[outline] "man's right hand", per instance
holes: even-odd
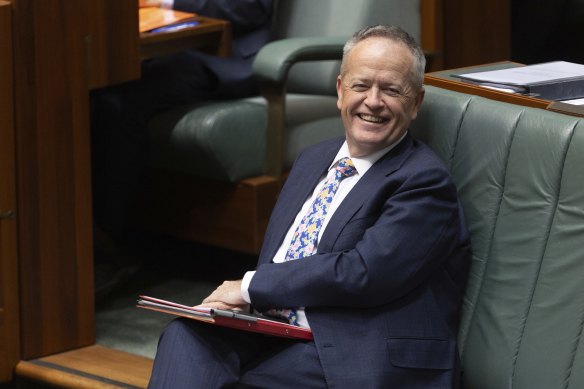
[[[249,311],[249,305],[243,298],[241,291],[241,280],[235,281],[225,281],[218,287],[207,297],[202,302],[201,306],[220,309],[229,309]]]

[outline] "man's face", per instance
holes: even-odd
[[[351,156],[356,157],[366,156],[392,144],[404,134],[410,123],[416,116],[423,98],[423,90],[414,90],[411,84],[410,75],[414,59],[409,49],[400,43],[395,43],[386,38],[372,37],[359,42],[351,51],[346,59],[345,71],[337,80],[338,106],[345,128],[346,138]]]

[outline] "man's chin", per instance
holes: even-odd
[[[349,142],[349,149],[352,157],[364,157],[369,155],[377,151],[382,149],[388,145],[387,140],[379,137],[368,137],[354,140],[353,142]]]

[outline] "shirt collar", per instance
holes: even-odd
[[[349,151],[347,142],[345,141],[339,150],[328,170],[334,167],[339,160],[346,157],[351,158],[352,161],[359,175],[363,176],[371,166],[403,140],[407,134],[407,130],[397,141],[390,145],[376,152],[364,157],[351,157]]]

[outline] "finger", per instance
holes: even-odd
[[[198,306],[199,307],[218,309],[229,310],[242,311],[243,309],[242,307],[234,305],[228,304],[218,301],[214,301],[212,302],[204,303]]]
[[[214,290],[209,296],[204,299],[203,299],[202,303],[207,303],[216,302],[220,300],[218,294]]]

